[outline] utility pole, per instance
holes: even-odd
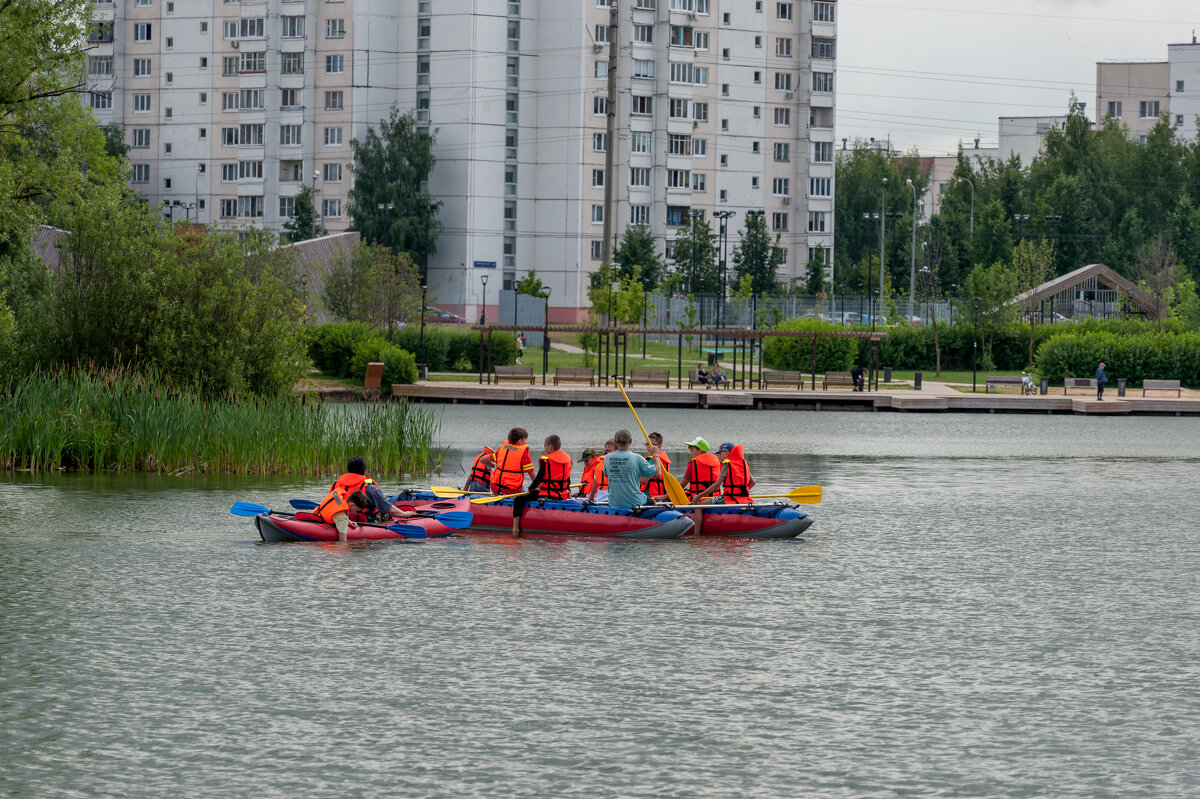
[[[618,26],[618,0],[611,0],[610,4],[608,34],[609,38],[609,48],[606,109],[607,113],[604,202],[603,238],[601,253],[601,264],[611,264],[615,224],[615,173],[617,141],[617,104]]]

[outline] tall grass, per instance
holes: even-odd
[[[31,374],[13,382],[0,397],[0,469],[42,471],[73,469],[100,471],[140,471],[179,475],[193,473],[237,475],[318,475],[341,471],[350,455],[365,455],[373,474],[424,474],[440,468],[442,454],[433,447],[439,426],[432,409],[396,401],[352,410],[303,402],[290,396],[209,399],[191,390],[167,387],[156,374],[114,369]]]

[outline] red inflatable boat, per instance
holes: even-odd
[[[337,529],[310,513],[299,512],[294,515],[284,515],[272,513],[254,516],[254,522],[263,541],[274,542],[337,541]],[[351,522],[347,535],[347,541],[394,541],[443,537],[455,532],[455,528],[445,525],[433,517],[414,517],[387,524],[362,524]],[[456,508],[468,503],[453,503]]]

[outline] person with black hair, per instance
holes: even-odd
[[[378,519],[389,518],[403,518],[418,515],[414,512],[401,510],[392,505],[386,498],[374,480],[365,476],[366,462],[362,456],[352,456],[347,463],[347,471],[331,487],[330,492],[338,492],[343,498],[355,491],[362,491],[367,501],[363,509],[368,517],[373,516]],[[362,521],[370,521],[369,517]]]

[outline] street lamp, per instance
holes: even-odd
[[[421,318],[420,326],[418,352],[418,369],[422,370],[425,365],[423,354],[423,342],[425,325],[426,309],[427,285],[421,285],[422,293]]]
[[[618,289],[620,285],[620,281],[616,279],[611,281],[609,288],[608,317],[608,326],[612,327],[615,326],[614,321],[614,294]]]
[[[958,183],[967,182],[971,189],[970,212],[970,238],[973,243],[973,229],[974,207],[974,198],[975,188],[973,183],[974,182],[967,178],[958,178],[956,182]]]
[[[1025,225],[1030,219],[1030,214],[1013,214],[1013,220],[1018,224],[1019,237],[1023,240],[1025,237],[1024,230],[1025,232]]]
[[[486,325],[486,288],[488,281],[489,275],[485,273],[481,275],[481,280],[483,291],[482,304],[480,322],[481,326]]]
[[[974,330],[972,367],[973,375],[973,386],[972,390],[974,394],[976,390],[977,357],[978,339],[978,314],[981,307],[981,299],[978,297],[973,297],[971,302],[973,311]]]
[[[312,178],[312,185],[311,189],[312,199],[312,206],[311,227],[310,238],[315,238],[317,229],[317,195],[315,187],[316,182],[320,175],[320,170],[313,169]]]
[[[908,322],[911,323],[913,319],[913,309],[915,290],[915,263],[916,241],[917,219],[917,189],[911,178],[905,181],[912,191],[913,195],[913,205],[912,242],[910,254],[910,290],[908,304]]]
[[[845,285],[841,284],[839,286],[841,314],[842,314],[840,321],[844,326],[845,323],[845,305],[844,301]]]
[[[551,287],[543,284],[542,289],[545,299],[544,321],[543,328],[543,369],[542,384],[545,385],[546,375],[548,368],[549,336],[548,335],[548,316]]]
[[[861,280],[860,280],[857,287],[860,295],[859,310],[859,323],[863,322],[862,321],[863,301],[864,290],[864,286]]]
[[[752,329],[757,329],[757,300],[759,289],[759,277],[766,264],[758,263],[752,278]],[[761,223],[764,227],[762,232],[765,233],[765,210],[746,210],[748,228],[752,225],[756,226]],[[760,261],[765,260],[768,254],[764,248],[760,254]],[[760,222],[752,222],[756,217]],[[766,236],[759,236],[761,241]]]
[[[727,226],[727,220],[735,214],[731,211],[726,210],[714,212],[713,216],[720,221],[718,248],[719,250],[720,268],[719,291],[716,319],[716,325],[719,329],[722,325],[723,310],[726,294],[726,279]]]
[[[881,207],[880,220],[881,224],[880,255],[879,296],[881,300],[884,289],[885,247],[886,205],[886,188],[889,180],[885,177],[882,179],[881,198]],[[870,283],[870,273],[868,276],[868,283]]]

